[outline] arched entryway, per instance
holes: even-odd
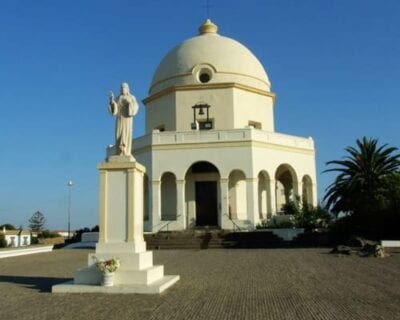
[[[297,180],[295,172],[293,168],[287,164],[281,164],[277,169],[275,174],[276,186],[276,206],[277,204],[276,211],[282,213],[284,205],[290,201],[294,201],[297,193],[296,187],[297,185]]]
[[[161,180],[161,220],[165,221],[172,220],[176,220],[177,210],[177,197],[176,182],[176,178],[174,174],[170,172],[167,172],[162,175]]]
[[[310,177],[311,176],[305,175],[302,180],[302,200],[304,204],[313,205],[313,196],[312,189],[313,191],[312,181]]]
[[[233,170],[229,176],[229,214],[231,219],[236,219],[243,220],[247,219],[247,198],[246,181],[246,177],[242,170]]]
[[[270,179],[268,173],[265,171],[261,171],[258,176],[258,196],[259,218],[261,219],[265,219],[271,216],[272,208],[271,204],[271,200]]]
[[[185,176],[185,191],[187,207],[187,225],[191,227],[218,226],[218,206],[219,192],[218,183],[220,179],[220,175],[216,166],[209,162],[205,161],[201,161],[191,165]]]

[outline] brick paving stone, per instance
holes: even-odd
[[[73,271],[86,265],[87,254],[94,251],[84,249],[58,250],[48,253],[0,259],[0,319],[164,319],[242,319],[311,320],[384,319],[391,320],[400,319],[400,253],[384,259],[372,258],[361,258],[357,256],[339,256],[328,254],[329,249],[254,249],[176,250],[154,251],[154,263],[164,265],[166,274],[179,274],[182,280],[161,295],[50,294],[50,289],[52,285],[72,278]]]

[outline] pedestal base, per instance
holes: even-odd
[[[72,281],[57,285],[53,286],[51,291],[54,293],[96,293],[119,294],[129,294],[133,293],[140,294],[160,294],[168,288],[175,284],[180,278],[178,275],[168,275],[157,281],[151,284],[146,286],[142,285],[115,285],[111,287],[107,287],[95,285],[88,285],[76,284]]]
[[[160,293],[179,280],[179,276],[164,276],[164,266],[154,266],[152,252],[146,250],[146,244],[143,239],[143,179],[145,168],[134,160],[133,156],[122,157],[118,156],[109,156],[108,161],[97,166],[100,171],[99,223],[99,242],[96,246],[96,254],[89,254],[87,267],[77,270],[74,275],[74,281],[53,286],[51,292],[73,292],[80,293],[89,292],[112,293]],[[103,275],[95,264],[97,260],[108,260],[115,257],[120,260],[121,265],[115,272],[112,286],[102,286]]]
[[[175,275],[169,276],[164,276],[164,267],[160,265],[153,266],[153,258],[152,251],[145,251],[146,243],[142,242],[139,243],[119,243],[97,244],[96,249],[96,253],[88,255],[88,267],[77,270],[74,275],[74,281],[52,286],[52,292],[82,292],[125,293],[160,293],[172,285],[179,280],[179,276]],[[103,275],[95,264],[96,260],[107,260],[114,257],[119,258],[121,265],[117,271],[116,269],[113,281],[115,286],[109,287],[105,287],[101,285],[103,280]]]
[[[112,155],[107,158],[108,163],[109,162],[134,162],[136,161],[134,157],[131,155],[124,156],[120,155]]]

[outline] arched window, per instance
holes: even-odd
[[[306,203],[310,205],[313,205],[313,194],[312,189],[313,189],[312,185],[312,181],[310,177],[311,176],[305,175],[302,180],[302,198],[303,203]]]
[[[258,196],[259,218],[261,219],[265,219],[269,217],[270,217],[272,209],[271,203],[271,199],[270,180],[268,173],[265,171],[261,171],[258,176]]]
[[[296,175],[293,168],[287,164],[283,164],[278,167],[275,174],[276,186],[276,203],[277,209],[276,207],[277,212],[282,212],[284,205],[290,201],[295,201],[297,193],[296,185],[297,181]]]
[[[244,220],[248,218],[247,213],[247,200],[246,179],[245,174],[240,170],[233,170],[229,176],[229,211],[231,219],[235,219]]]
[[[176,178],[173,173],[167,172],[162,175],[161,182],[161,220],[176,220],[177,208],[177,197],[176,182]]]

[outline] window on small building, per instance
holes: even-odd
[[[24,246],[28,245],[28,238],[29,237],[25,236],[23,238],[23,244]]]
[[[259,122],[253,121],[249,121],[248,124],[249,126],[254,128],[257,129],[262,129],[262,124]]]

